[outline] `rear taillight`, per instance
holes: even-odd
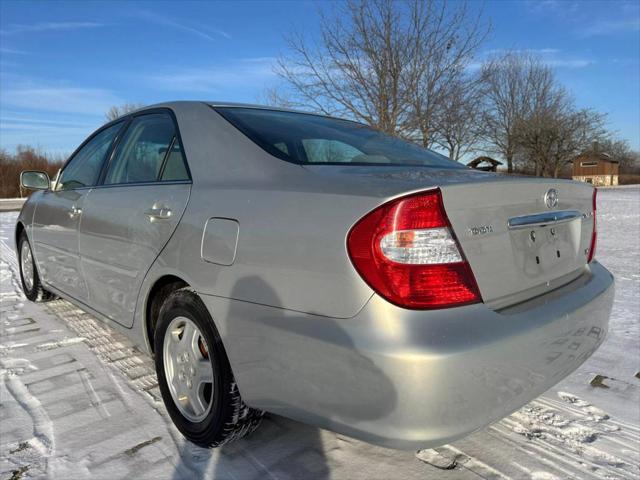
[[[592,234],[589,252],[588,257],[588,264],[594,259],[596,250],[597,242],[597,227],[596,214],[597,188],[594,188],[592,199],[592,211],[593,225]]]
[[[353,226],[347,237],[347,247],[349,255],[356,269],[369,286],[385,299],[401,307],[415,309],[433,309],[457,306],[480,302],[481,298],[474,276],[452,231],[444,209],[440,189],[399,198],[387,203],[370,212]]]

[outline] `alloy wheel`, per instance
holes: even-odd
[[[23,280],[27,290],[32,290],[34,283],[34,267],[32,255],[29,243],[26,241],[22,241],[21,248],[20,257]]]
[[[176,317],[171,322],[165,334],[163,345],[163,360],[166,379],[173,401],[182,415],[190,421],[195,423],[203,421],[211,411],[213,395],[213,367],[209,354],[209,350],[204,337],[194,322],[185,317]]]

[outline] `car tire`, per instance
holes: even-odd
[[[42,285],[30,244],[25,231],[22,231],[19,238],[18,245],[18,260],[21,283],[24,294],[30,301],[39,302],[44,302],[57,298],[53,294],[45,289]]]
[[[154,337],[155,365],[161,394],[167,410],[177,428],[192,443],[205,448],[218,447],[251,433],[259,426],[264,412],[248,407],[242,400],[220,337],[207,309],[197,294],[189,288],[182,288],[171,293],[161,307]],[[198,383],[201,378],[211,379],[210,386],[208,381]],[[207,360],[210,364],[211,372],[206,365]]]

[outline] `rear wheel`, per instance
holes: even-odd
[[[33,255],[29,241],[24,230],[19,237],[18,246],[19,263],[21,282],[24,294],[30,300],[36,302],[44,302],[56,298],[53,294],[44,289],[41,283]]]
[[[202,447],[217,447],[244,436],[257,428],[264,412],[247,407],[242,400],[220,338],[207,309],[195,292],[185,288],[174,292],[166,299],[161,308],[154,338],[156,368],[160,390],[166,407],[174,423],[187,439]]]

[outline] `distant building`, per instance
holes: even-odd
[[[493,172],[497,172],[497,166],[502,164],[502,162],[496,160],[490,157],[486,156],[480,156],[468,163],[467,166],[476,169],[484,171]]]
[[[572,176],[573,180],[582,181],[598,186],[609,186],[618,185],[619,167],[619,161],[612,159],[610,155],[604,152],[600,151],[598,144],[594,143],[593,148],[582,153],[573,161]]]

